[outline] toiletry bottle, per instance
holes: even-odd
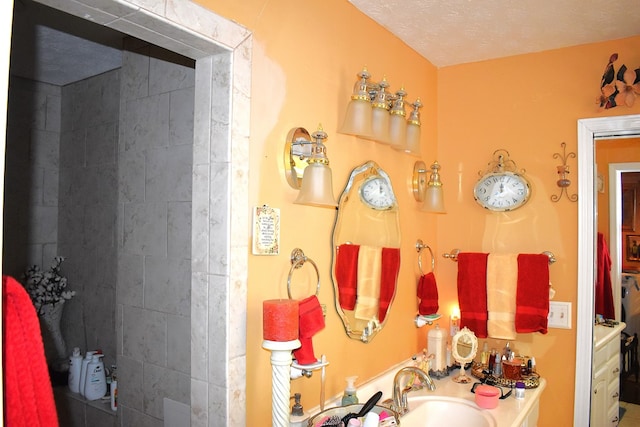
[[[351,404],[355,404],[359,402],[357,395],[357,391],[354,384],[358,376],[349,376],[351,377],[346,377],[347,387],[345,388],[343,397],[341,402],[343,406]]]
[[[111,365],[111,383],[109,389],[111,409],[114,411],[117,411],[117,400],[118,386],[116,373],[116,369],[117,369],[116,365]]]
[[[507,341],[503,351],[503,356],[505,356],[506,360],[509,360],[509,358],[512,352],[510,347],[510,343]]]
[[[84,358],[82,362],[80,377],[79,386],[79,391],[84,398],[85,394],[86,374],[88,365],[96,351],[87,351]]]
[[[531,367],[530,372],[532,373],[536,373],[536,364],[535,357],[532,356],[530,359]]]
[[[488,348],[488,343],[485,341],[483,344],[483,349],[481,355],[481,363],[483,367],[487,367],[488,366],[489,356],[490,356]]]
[[[289,427],[306,427],[308,423],[308,417],[305,416],[303,407],[300,402],[301,400],[301,393],[295,393],[293,397],[295,402],[292,406],[290,417]]]
[[[496,353],[495,358],[494,365],[493,369],[494,375],[499,377],[502,376],[501,356],[500,353]]]
[[[515,398],[519,400],[521,400],[525,398],[525,386],[524,382],[523,382],[517,381],[519,382],[516,382],[515,394]]]
[[[79,393],[80,389],[80,379],[83,359],[79,348],[75,347],[69,361],[69,366],[68,385],[71,392],[75,393]]]
[[[376,413],[372,411],[369,411],[365,416],[364,420],[362,424],[363,427],[378,427],[379,425],[379,414]]]
[[[104,355],[102,354],[94,354],[91,361],[87,366],[85,389],[84,397],[88,400],[96,400],[105,396],[107,390],[105,372],[103,363],[101,359]]]
[[[495,368],[495,362],[496,350],[494,349],[492,349],[490,355],[489,354],[488,370],[490,374],[494,374]]]

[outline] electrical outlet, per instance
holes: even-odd
[[[549,303],[548,326],[550,328],[554,328],[571,329],[571,302],[566,302],[552,301]]]

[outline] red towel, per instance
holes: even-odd
[[[595,313],[603,315],[605,319],[615,319],[615,312],[612,293],[611,268],[612,263],[606,242],[602,233],[598,233],[597,244],[597,273],[595,295]]]
[[[338,295],[340,307],[344,310],[354,310],[357,296],[357,278],[359,245],[343,244],[337,248],[335,270],[335,274],[338,290]]]
[[[379,307],[378,320],[382,323],[386,317],[387,312],[390,305],[393,300],[395,294],[396,286],[400,265],[400,248],[383,248],[381,260],[382,265],[381,272],[381,278],[379,302]]]
[[[4,334],[3,344],[4,356],[4,396],[5,402],[4,409],[5,425],[13,427],[33,426],[52,427],[58,426],[58,421],[51,383],[45,357],[40,327],[35,309],[27,292],[16,280],[8,276],[3,276]]]
[[[314,363],[318,361],[314,354],[312,338],[314,335],[325,327],[325,323],[322,308],[316,296],[312,296],[300,301],[299,306],[299,339],[301,343],[301,347],[297,349],[293,352],[295,358],[299,364],[306,365]]]
[[[488,317],[487,306],[486,274],[488,253],[459,253],[457,257],[458,261],[458,274],[457,281],[459,308],[461,313],[460,327],[467,327],[475,333],[476,337],[481,338],[487,338],[487,321]]]
[[[419,305],[419,314],[423,315],[436,314],[439,308],[438,299],[438,293],[436,281],[434,274],[431,272],[420,277],[417,288],[417,296],[420,300]]]
[[[547,334],[547,327],[549,307],[549,257],[544,254],[518,254],[518,273],[516,297],[516,303],[515,326],[516,332],[521,333],[541,332],[543,334]]]

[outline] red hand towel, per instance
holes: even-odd
[[[58,421],[49,374],[46,362],[39,323],[35,309],[25,289],[15,279],[3,275],[4,335],[3,345],[4,353],[4,375],[5,421],[7,426],[16,427],[30,426],[57,427]]]
[[[438,293],[436,281],[434,274],[432,272],[421,276],[417,288],[417,296],[420,300],[419,305],[419,314],[423,315],[436,314],[439,308],[438,299]]]
[[[383,248],[381,260],[382,265],[381,272],[381,278],[379,304],[378,320],[382,323],[386,317],[389,306],[394,298],[400,265],[400,248]]]
[[[518,273],[516,299],[516,305],[515,324],[516,332],[521,333],[541,332],[543,334],[547,334],[547,327],[549,307],[549,257],[544,254],[518,254]]]
[[[615,312],[613,300],[611,275],[610,272],[612,263],[606,242],[602,233],[598,233],[597,246],[597,272],[595,296],[595,313],[603,315],[607,319],[615,319]]]
[[[486,274],[488,253],[459,253],[457,258],[458,260],[458,275],[457,280],[458,298],[461,315],[460,322],[461,327],[467,327],[475,333],[476,337],[481,338],[487,338],[487,321],[488,317],[487,306]]]
[[[317,297],[314,295],[299,302],[299,339],[301,343],[301,347],[293,351],[294,356],[299,364],[306,365],[316,363],[317,359],[314,354],[312,338],[315,334],[324,328],[325,324],[323,312]]]
[[[357,291],[357,275],[358,263],[359,245],[343,244],[338,247],[336,256],[335,273],[338,290],[338,295],[340,307],[344,310],[354,310],[356,301]]]

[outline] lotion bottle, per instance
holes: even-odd
[[[84,398],[85,394],[85,389],[86,379],[87,367],[89,363],[92,359],[92,356],[97,352],[93,351],[87,351],[84,358],[82,362],[80,377],[79,386],[79,391]]]
[[[80,381],[83,358],[78,347],[75,347],[69,361],[69,366],[68,385],[71,392],[75,393],[79,393],[80,389]]]
[[[107,389],[105,372],[103,363],[101,359],[104,355],[102,354],[94,354],[91,361],[87,367],[85,390],[85,398],[88,400],[96,400],[105,396]]]

